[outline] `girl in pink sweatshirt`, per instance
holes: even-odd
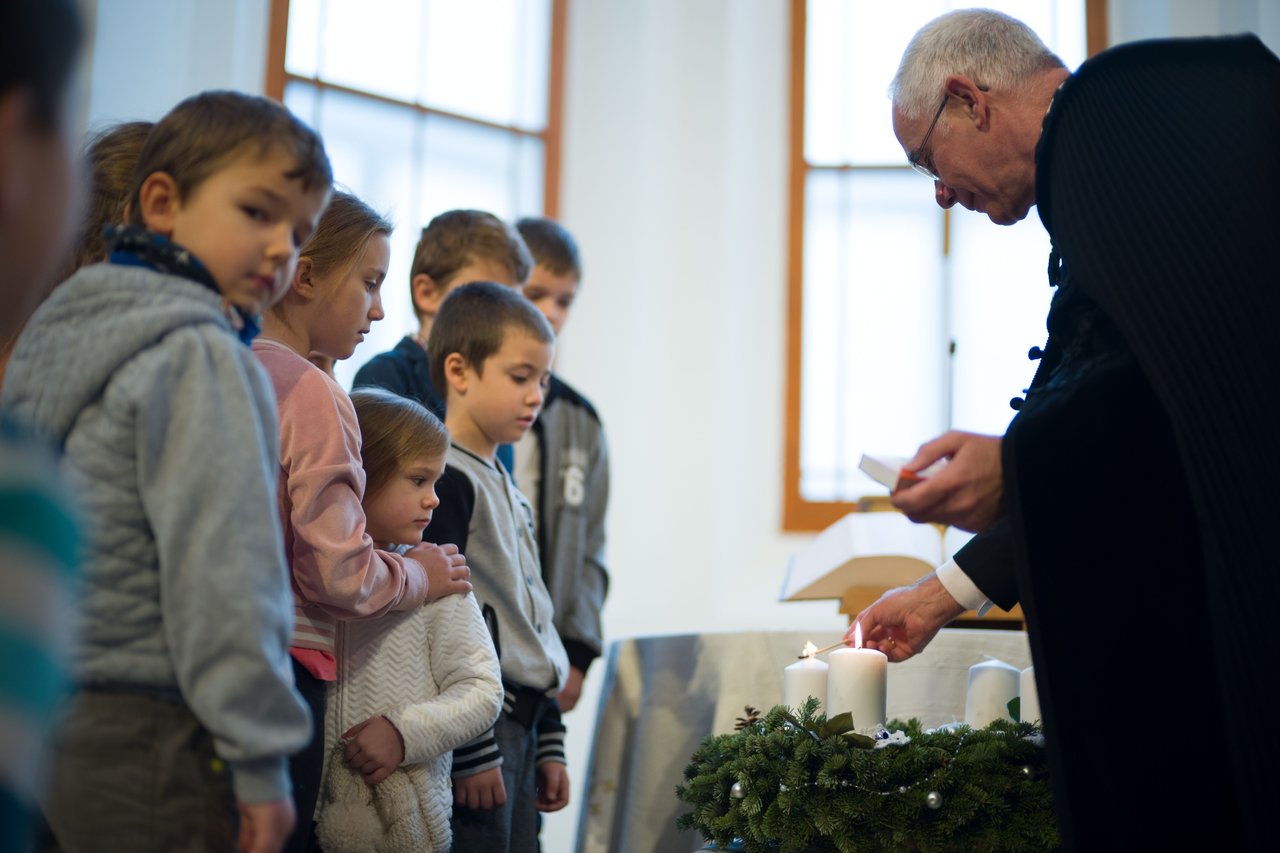
[[[313,715],[313,736],[308,747],[290,762],[298,824],[286,850],[304,851],[309,844],[323,758],[322,724],[325,717],[325,683],[336,679],[335,632],[337,621],[380,616],[394,610],[413,610],[429,600],[470,589],[465,563],[456,550],[422,543],[402,554],[376,549],[367,531],[361,503],[365,488],[359,428],[350,399],[337,383],[307,359],[313,352],[339,360],[350,356],[372,323],[384,317],[379,292],[389,264],[391,225],[353,195],[336,191],[318,226],[303,246],[291,287],[282,300],[263,316],[263,329],[252,348],[270,376],[276,394],[281,435],[278,502],[284,529],[284,548],[291,571],[295,606],[295,627],[291,648],[295,680]],[[245,203],[271,203],[266,198]]]

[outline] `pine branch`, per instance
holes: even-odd
[[[925,733],[916,720],[890,722],[888,729],[904,731],[911,742],[874,748],[848,734],[817,711],[817,699],[809,699],[796,715],[779,705],[763,716],[749,705],[734,734],[709,736],[695,750],[676,794],[694,809],[677,819],[681,829],[697,829],[705,838],[724,848],[738,840],[745,851],[892,851],[909,850],[1048,851],[1059,847],[1047,774],[1047,760],[1035,725],[1000,720],[979,731],[965,727]]]

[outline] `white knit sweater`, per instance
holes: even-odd
[[[451,843],[450,751],[489,729],[500,713],[503,694],[497,655],[473,595],[451,595],[412,612],[395,612],[376,618],[339,623],[337,637],[339,680],[329,685],[325,726],[325,778],[346,768],[329,766],[341,734],[360,722],[379,715],[387,717],[403,736],[406,752],[403,766],[376,788],[380,821],[349,818],[350,812],[330,804],[323,791],[316,815],[327,853],[341,853],[347,850],[448,850]],[[350,780],[335,776],[340,783],[350,790]],[[408,816],[393,827],[394,815]]]

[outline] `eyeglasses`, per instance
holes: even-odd
[[[948,95],[944,94],[931,123],[922,141],[908,156],[908,162],[915,171],[934,181],[941,180],[935,172],[931,163],[927,166],[922,160],[923,152],[930,138],[947,103]]]

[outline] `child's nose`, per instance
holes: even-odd
[[[368,314],[368,318],[372,321],[379,321],[385,317],[384,310],[381,301],[380,289],[374,291],[372,302]]]
[[[271,239],[267,251],[269,256],[275,259],[287,259],[292,256],[295,250],[292,227],[286,222],[281,222],[272,230]]]

